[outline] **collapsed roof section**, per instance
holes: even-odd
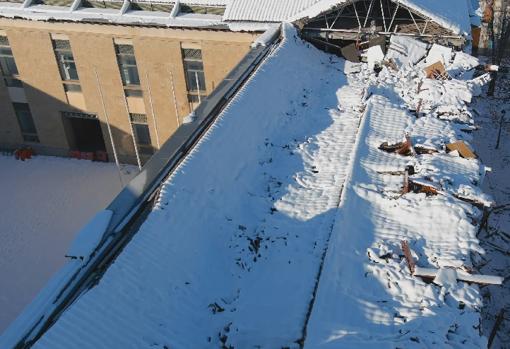
[[[367,42],[377,36],[388,36],[396,34],[417,38],[426,41],[462,48],[470,37],[470,28],[469,11],[465,0],[456,0],[444,2],[429,0],[358,0],[356,1],[344,1],[340,4],[332,5],[331,1],[321,2],[302,14],[303,18],[297,21],[302,30],[305,37],[323,46],[340,49],[350,42]]]

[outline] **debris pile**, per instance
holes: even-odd
[[[326,348],[388,346],[404,348],[447,347],[481,348],[488,342],[481,334],[480,317],[482,298],[477,284],[501,284],[503,280],[499,275],[482,275],[475,270],[472,259],[484,254],[477,238],[478,227],[487,209],[493,205],[492,199],[481,190],[480,186],[489,169],[482,164],[471,147],[472,131],[476,129],[469,103],[489,79],[476,58],[437,44],[431,46],[407,37],[393,36],[384,59],[373,68],[368,54],[368,64],[348,63],[345,71],[369,85],[369,98],[360,136],[363,140],[357,152],[351,180],[346,187],[345,202],[336,224],[324,265],[305,345],[311,348],[327,342]]]

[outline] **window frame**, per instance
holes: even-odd
[[[7,36],[3,35],[0,35],[0,73],[4,80],[5,85],[8,87],[14,87],[23,88],[23,84],[19,77],[19,71],[17,67],[16,61],[12,52]],[[14,67],[15,72],[11,71]],[[7,67],[8,72],[5,71]],[[9,61],[9,63],[5,63]]]
[[[137,147],[140,154],[147,155],[154,155],[154,148],[152,144],[152,140],[146,114],[134,113],[130,113],[130,120],[133,132],[133,135],[136,147]],[[140,137],[139,129],[144,128],[144,136]],[[140,140],[145,137],[147,142],[140,143]]]
[[[202,51],[200,48],[186,48],[181,48],[182,60],[187,91],[188,103],[191,111],[195,109],[201,102],[201,101],[207,97],[207,82],[205,74]]]
[[[24,142],[35,143],[40,143],[39,137],[32,113],[30,107],[28,103],[13,102],[12,104],[16,117]],[[29,125],[30,131],[25,128],[27,120]],[[24,121],[22,116],[27,117]]]
[[[79,75],[77,66],[75,61],[70,42],[69,40],[59,39],[53,39],[52,41],[53,47],[59,70],[60,76],[62,81],[67,82],[79,82]],[[58,42],[66,42],[65,46],[69,47],[58,47]],[[75,78],[72,73],[68,73],[72,71],[76,74]]]
[[[128,89],[137,90],[141,89],[140,75],[138,70],[134,47],[132,44],[121,44],[115,43],[115,51],[117,60],[117,64],[124,89]],[[129,72],[135,72],[136,77],[136,81],[134,84],[131,80],[132,76]],[[127,49],[132,52],[121,52],[122,47]],[[131,63],[128,59],[132,59]],[[126,72],[127,74],[127,80],[126,77]]]

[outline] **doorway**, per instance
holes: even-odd
[[[70,146],[73,150],[77,150],[81,152],[91,152],[106,151],[106,149],[100,123],[96,116],[92,114],[69,112],[65,112],[63,115],[66,126]]]

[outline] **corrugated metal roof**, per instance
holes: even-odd
[[[224,20],[241,21],[276,22],[285,21],[304,10],[321,1],[322,0],[232,0],[231,4],[228,6],[224,16]]]

